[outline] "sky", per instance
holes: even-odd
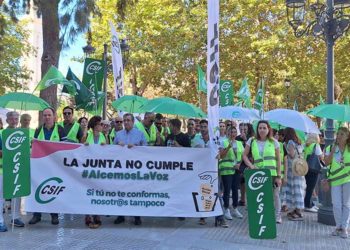
[[[70,66],[75,75],[77,75],[81,80],[83,73],[83,62],[78,62],[73,60],[73,58],[82,57],[80,58],[84,57],[84,54],[82,48],[87,45],[86,40],[84,34],[81,34],[77,39],[75,43],[69,49],[62,51],[61,51],[59,63],[59,69],[62,73],[65,76]]]

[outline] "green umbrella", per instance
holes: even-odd
[[[336,120],[339,121],[350,121],[350,107],[349,105],[339,104],[323,104],[311,109],[307,112],[308,115],[312,115],[318,117]]]
[[[148,99],[140,96],[134,95],[126,95],[113,102],[112,101],[112,105],[115,110],[119,110],[131,113],[142,113],[140,107],[147,103]]]
[[[140,108],[144,111],[160,113],[167,114],[177,115],[187,117],[197,117],[202,118],[206,117],[206,114],[199,108],[191,104],[171,98],[167,97],[159,97],[161,98],[156,98],[149,101],[143,106]]]
[[[10,108],[14,109],[23,110],[42,110],[50,106],[47,102],[40,98],[32,94],[28,93],[17,92],[13,92],[0,96],[0,107]]]

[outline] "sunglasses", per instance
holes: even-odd
[[[162,125],[162,123],[160,122],[154,124],[158,125]]]
[[[71,115],[73,113],[69,112],[64,112],[63,115]]]
[[[156,120],[150,120],[151,124],[152,123]]]
[[[115,123],[123,123],[123,121],[115,121]]]

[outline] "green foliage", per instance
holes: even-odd
[[[21,90],[22,88],[26,88],[26,82],[30,77],[30,72],[23,65],[23,60],[24,56],[29,54],[33,50],[27,41],[28,34],[25,30],[20,23],[15,24],[6,17],[0,13],[0,21],[4,24],[3,29],[1,34],[0,32],[0,95],[4,94],[7,91],[12,91]]]
[[[284,85],[284,78],[290,78],[293,84],[288,91],[288,95],[290,106],[296,100],[301,111],[318,104],[319,95],[326,96],[326,51],[324,42],[311,37],[295,38],[292,31],[287,22],[285,6],[285,1],[257,0],[227,0],[220,2],[220,57],[221,79],[233,80],[237,90],[243,78],[248,76],[253,97],[258,88],[259,78],[264,77],[267,96],[267,104],[265,108],[286,107],[287,99],[287,91]],[[112,0],[97,0],[96,2],[103,16],[92,21],[94,47],[99,48],[98,52],[102,54],[102,44],[110,41],[109,19],[116,25],[121,38],[127,38],[130,49],[126,72],[125,83],[133,88],[133,93],[143,94],[147,90],[151,89],[159,95],[176,96],[183,100],[197,103],[198,97],[196,90],[196,63],[205,68],[206,62],[206,46],[207,1],[201,0],[186,1],[164,0],[142,0],[134,1]],[[349,94],[350,86],[348,79],[350,68],[350,39],[349,35],[338,40],[335,51],[335,68],[336,82],[344,92],[339,97]]]

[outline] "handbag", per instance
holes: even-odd
[[[301,154],[300,154],[299,150],[297,146],[294,146],[297,154],[292,161],[292,171],[294,176],[304,176],[307,174],[308,170],[309,169],[308,164]]]
[[[306,160],[308,164],[309,170],[311,172],[316,173],[320,173],[322,166],[319,157],[315,154],[316,146],[316,144],[311,154],[307,156]]]

